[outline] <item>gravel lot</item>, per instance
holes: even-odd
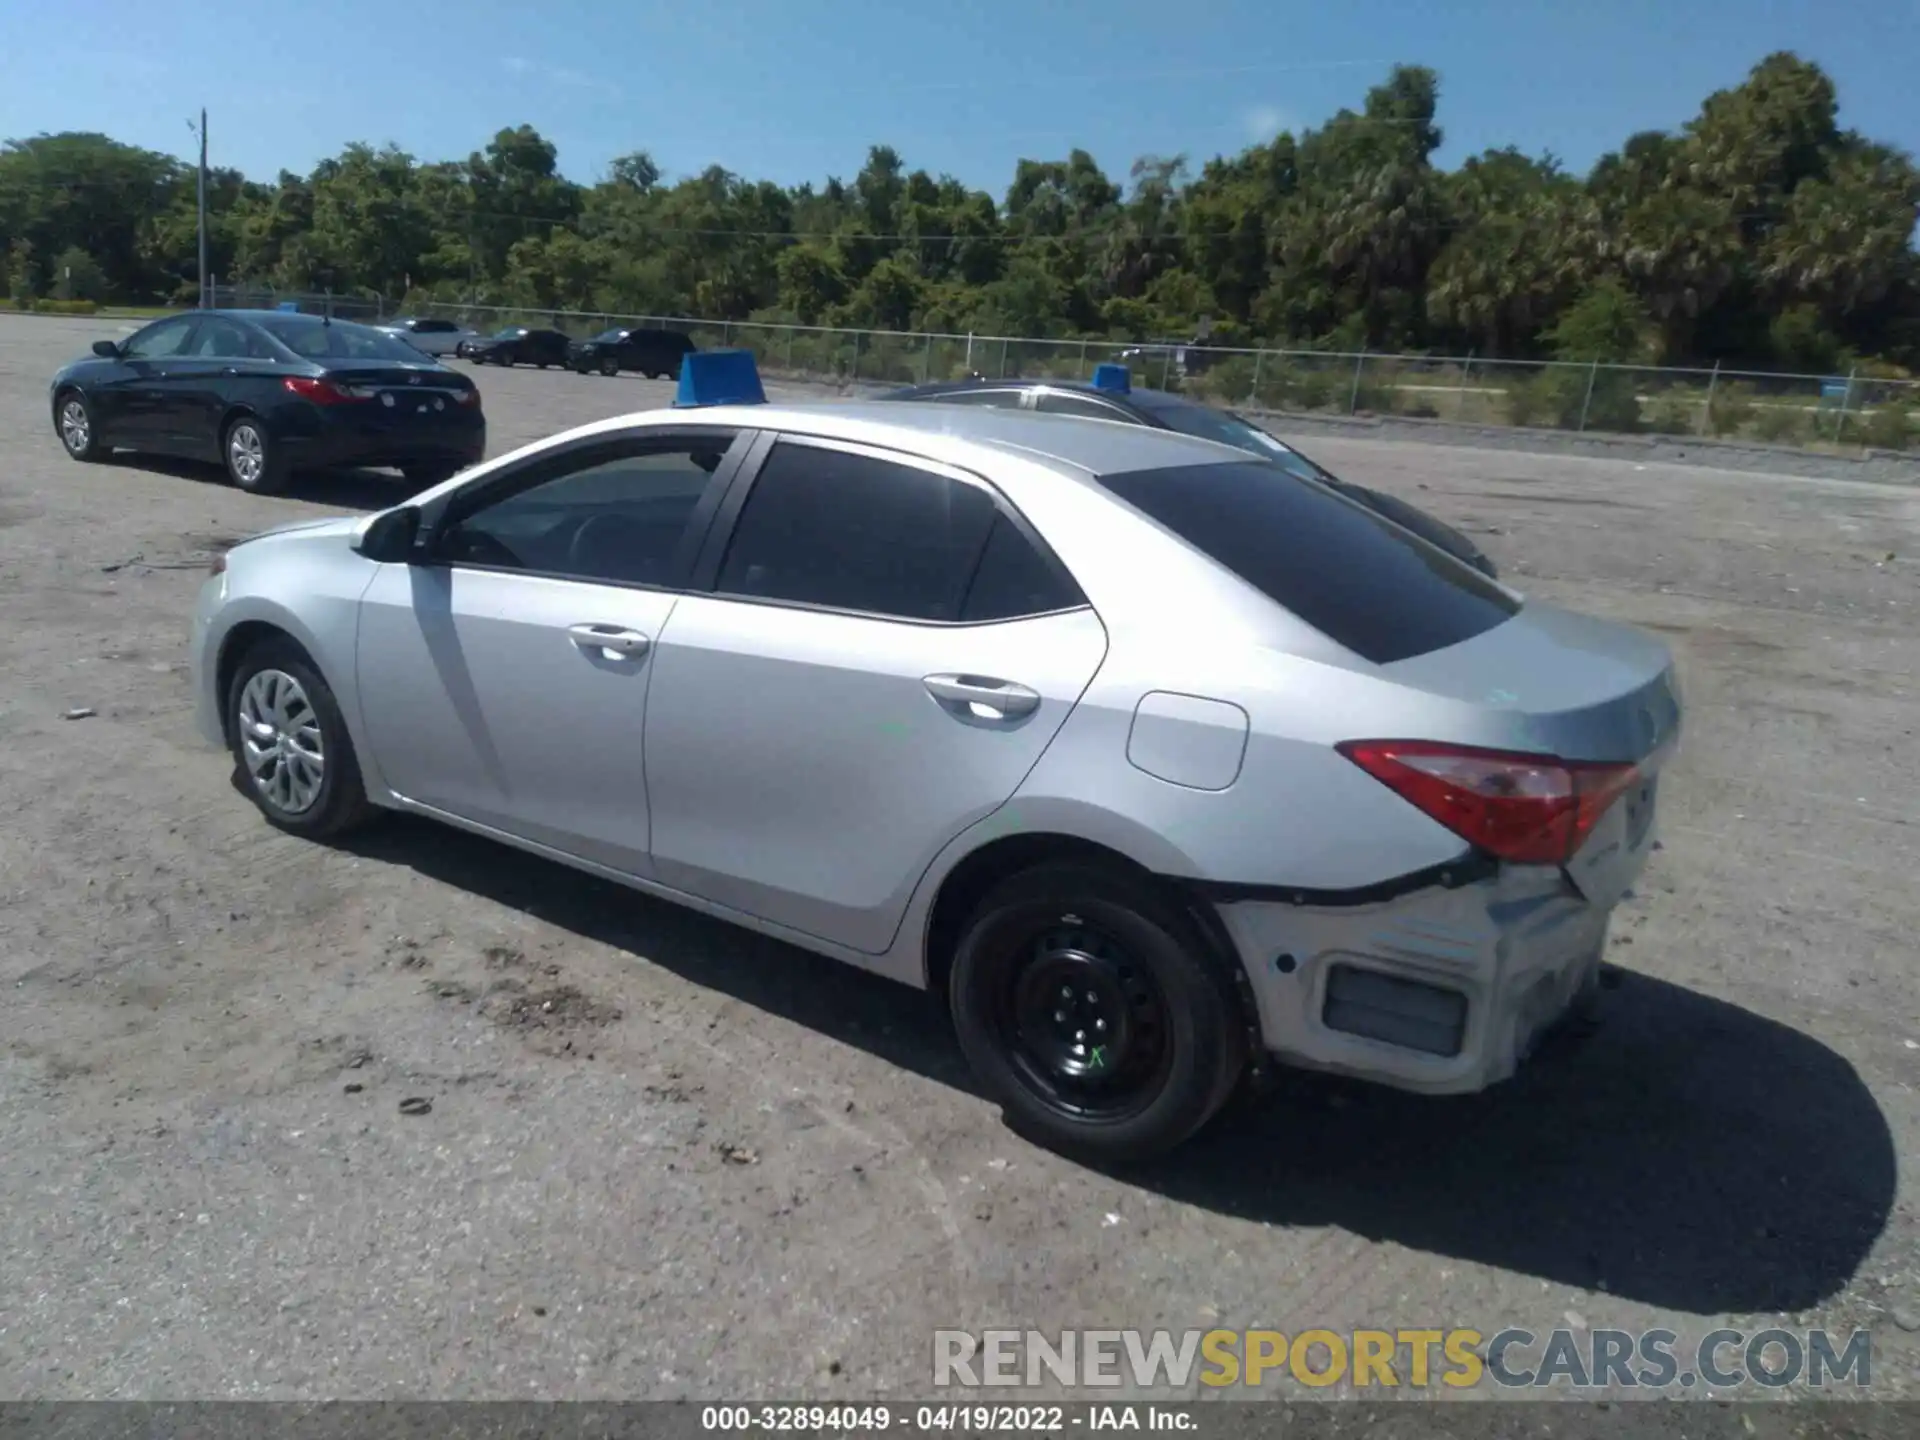
[[[1017,1141],[973,1090],[928,998],[446,829],[400,821],[331,851],[268,830],[192,732],[183,641],[211,549],[280,520],[400,500],[400,482],[355,475],[279,499],[247,497],[188,465],[73,465],[51,432],[44,386],[54,367],[123,322],[0,320],[0,1042],[0,1387],[4,1398],[923,1397],[936,1327],[1580,1326],[1872,1326],[1878,1394],[1920,1394],[1920,1272],[1913,1180],[1900,1166],[1920,1132],[1915,688],[1920,685],[1920,489],[1340,438],[1308,445],[1329,466],[1472,529],[1522,588],[1665,633],[1683,657],[1693,729],[1665,792],[1665,847],[1614,931],[1617,978],[1599,1034],[1558,1048],[1489,1096],[1436,1102],[1305,1077],[1236,1110],[1175,1161],[1140,1173],[1097,1175]],[[496,451],[600,415],[664,402],[660,383],[484,370]]]

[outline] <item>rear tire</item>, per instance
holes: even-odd
[[[229,741],[238,780],[267,821],[280,830],[309,839],[330,839],[366,823],[379,813],[368,800],[354,748],[333,692],[298,644],[283,636],[254,644],[237,665],[225,701]]]
[[[1008,1123],[1049,1147],[1097,1161],[1136,1161],[1166,1153],[1203,1127],[1229,1098],[1246,1064],[1245,1036],[1232,978],[1185,917],[1133,877],[1077,863],[1043,866],[1004,880],[982,901],[960,939],[949,980],[949,1001],[962,1048],[987,1093],[1001,1104]]]
[[[611,378],[618,376],[620,368],[617,359],[609,358],[602,360],[600,366],[600,373],[604,376]]]
[[[229,480],[238,488],[255,494],[274,494],[284,489],[289,477],[289,471],[278,443],[270,438],[263,423],[251,415],[242,415],[231,421],[222,434],[222,459]]]
[[[108,451],[99,441],[98,429],[85,397],[76,390],[64,390],[56,399],[56,422],[64,448],[72,460],[84,463],[96,463],[106,459]]]

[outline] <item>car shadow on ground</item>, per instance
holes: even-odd
[[[284,490],[269,498],[295,501],[353,511],[376,511],[397,505],[420,490],[397,473],[363,469],[297,472]],[[117,451],[109,463],[116,466],[216,486],[230,485],[220,464]]]
[[[1719,1314],[1810,1309],[1845,1286],[1885,1225],[1896,1194],[1892,1133],[1853,1065],[1815,1039],[1738,1006],[1635,972],[1612,971],[1597,1034],[1553,1041],[1512,1081],[1476,1097],[1432,1099],[1291,1071],[1266,1094],[1242,1097],[1202,1134],[1166,1160],[1113,1172],[1127,1182],[1214,1212],[1279,1225],[1333,1225],[1366,1237],[1684,1312]],[[398,817],[351,842],[359,855],[398,864],[636,955],[697,983],[967,1093],[978,1093],[934,997],[430,821]]]

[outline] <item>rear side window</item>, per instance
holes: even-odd
[[[966,595],[961,617],[966,622],[987,622],[1039,615],[1074,608],[1086,602],[1078,589],[1057,563],[1039,550],[1004,513],[997,516]]]
[[[389,361],[397,363],[421,363],[421,353],[405,341],[369,327],[338,321],[325,324],[314,321],[264,317],[258,323],[276,339],[302,357],[315,360]]]
[[[723,593],[921,621],[957,621],[998,510],[988,493],[935,472],[849,451],[783,442],[776,445],[755,480],[725,558],[716,588]]]
[[[1144,470],[1099,477],[1102,487],[1154,520],[1337,643],[1375,664],[1389,664],[1450,646],[1495,628],[1520,609],[1518,602],[1468,566],[1422,543],[1363,507],[1295,478],[1276,466],[1255,461]]]

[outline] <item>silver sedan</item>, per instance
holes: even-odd
[[[385,513],[292,525],[232,548],[200,594],[191,650],[201,719],[273,826],[320,840],[393,809],[430,816],[947,996],[964,1052],[1011,1122],[1049,1145],[1107,1159],[1160,1153],[1187,1138],[1268,1058],[1431,1093],[1472,1092],[1507,1077],[1545,1030],[1591,1001],[1610,916],[1653,848],[1656,787],[1681,725],[1670,653],[1652,636],[1520,597],[1366,508],[1221,444],[1173,433],[1030,413],[897,403],[703,405],[697,384],[688,404],[582,427],[490,461]]]

